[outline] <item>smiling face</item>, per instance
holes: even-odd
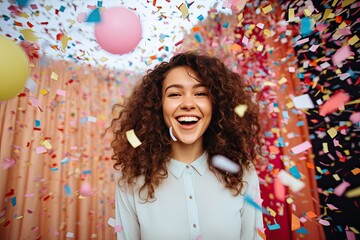
[[[192,144],[197,143],[202,144],[202,137],[210,123],[212,115],[212,104],[209,92],[209,90],[197,80],[198,78],[195,72],[191,69],[185,66],[181,66],[173,69],[168,72],[162,86],[162,102],[163,114],[166,125],[169,129],[171,125],[173,129],[173,133],[179,142],[185,144]]]

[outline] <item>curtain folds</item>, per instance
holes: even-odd
[[[115,72],[105,68],[99,69],[62,61],[51,61],[44,58],[33,66],[31,77],[33,81],[22,94],[0,104],[1,141],[0,194],[0,235],[2,239],[64,239],[68,236],[77,239],[115,239],[113,224],[114,212],[114,190],[115,186],[110,149],[111,134],[105,134],[105,130],[112,118],[111,109],[113,104],[122,100],[136,82],[136,78],[126,72]]]

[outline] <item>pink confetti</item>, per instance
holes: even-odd
[[[311,143],[308,141],[306,141],[296,146],[291,148],[292,153],[297,154],[302,152],[312,147]]]
[[[353,124],[360,122],[360,112],[356,112],[352,114],[349,119]]]
[[[77,21],[80,23],[84,22],[85,20],[86,22],[87,17],[87,13],[81,12],[83,13],[79,13],[77,17]]]
[[[329,98],[324,104],[319,107],[319,115],[324,116],[328,114],[338,110],[339,108],[344,106],[345,103],[349,101],[350,97],[349,96],[346,92],[342,91],[338,91]]]
[[[336,51],[336,52],[332,57],[332,61],[335,66],[336,66],[344,60],[348,58],[349,56],[353,55],[353,53],[350,48],[349,45],[346,45],[344,46]]]
[[[16,164],[14,163],[16,163],[14,159],[6,158],[4,158],[4,160],[2,164],[3,169],[5,169],[5,170],[9,168],[14,165]]]
[[[348,182],[344,181],[342,183],[337,186],[334,190],[334,194],[336,194],[338,196],[342,196],[346,189],[346,188],[350,186],[350,184]]]
[[[331,224],[326,220],[321,219],[320,218],[319,223],[325,226],[329,226]]]

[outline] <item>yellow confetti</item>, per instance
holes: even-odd
[[[34,33],[32,29],[23,29],[19,31],[23,34],[25,40],[33,42],[37,42],[38,38]]]
[[[337,134],[337,130],[335,128],[331,128],[327,130],[327,133],[331,136],[329,137],[334,138]]]
[[[42,143],[42,145],[44,145],[46,149],[52,149],[52,145],[51,144],[48,140],[44,140]]]
[[[181,11],[183,19],[186,19],[187,18],[189,14],[188,9],[186,5],[186,4],[183,3],[177,8]]]
[[[105,62],[108,61],[108,58],[104,57],[101,57],[100,60],[101,62]]]
[[[343,2],[342,0],[342,4],[341,7],[343,8],[355,2],[355,0],[344,0]]]
[[[360,196],[360,187],[356,187],[358,188],[355,188],[346,192],[345,195],[347,198],[351,198]]]
[[[39,92],[43,95],[49,94],[47,93],[49,92],[45,89],[43,89]]]
[[[304,15],[308,17],[311,16],[312,13],[311,12],[309,9],[305,9],[304,11]]]
[[[353,45],[359,41],[359,37],[356,35],[355,35],[349,39],[348,42],[350,45]]]
[[[235,110],[236,114],[240,116],[241,117],[243,117],[248,107],[247,105],[243,104],[239,104],[239,105],[235,107]]]
[[[257,51],[261,52],[263,50],[264,46],[261,44],[257,47]]]
[[[324,153],[328,153],[329,152],[328,148],[328,144],[325,142],[323,143],[322,144]]]
[[[53,73],[52,71],[51,76],[50,78],[54,80],[58,80],[58,74],[54,72]]]
[[[332,4],[332,7],[335,7],[338,1],[339,0],[334,0]]]
[[[338,174],[333,174],[333,178],[337,181],[341,180]]]
[[[290,8],[288,12],[289,19],[293,19],[295,16],[295,9],[294,8]]]
[[[272,209],[270,207],[266,207],[266,208],[271,216],[274,217],[276,216],[276,212]]]
[[[342,29],[348,26],[347,25],[345,22],[342,22],[338,27],[338,29]]]
[[[262,11],[266,14],[271,11],[272,11],[272,7],[270,3],[269,5],[263,8],[262,7]]]
[[[282,77],[279,81],[279,83],[280,85],[286,83],[287,81],[288,80],[284,77]]]
[[[271,36],[271,31],[268,29],[264,29],[264,35],[269,36]]]
[[[332,11],[332,9],[325,9],[325,11],[323,15],[323,20],[327,20],[325,19],[329,18],[329,16]]]
[[[293,203],[293,199],[289,197],[289,198],[286,199],[286,201],[288,204],[292,204]]]
[[[132,146],[134,148],[135,148],[141,145],[141,142],[136,135],[133,129],[126,132],[126,137],[128,141]]]

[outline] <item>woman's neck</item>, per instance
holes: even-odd
[[[198,141],[192,144],[186,144],[179,142],[172,142],[172,150],[173,158],[176,160],[186,163],[190,164],[202,155],[204,151],[203,148],[202,141],[200,138]]]

